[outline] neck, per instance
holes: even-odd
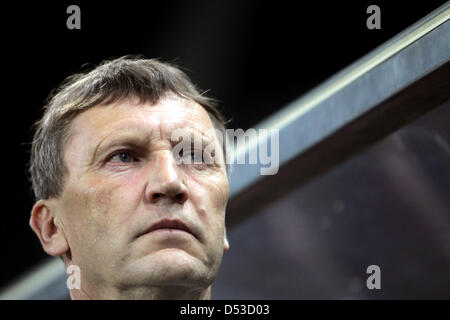
[[[177,286],[169,286],[167,287],[153,287],[135,288],[123,290],[114,290],[111,292],[105,292],[94,294],[89,293],[85,288],[73,289],[69,292],[72,300],[210,300],[211,296],[211,287],[203,288],[192,288]]]

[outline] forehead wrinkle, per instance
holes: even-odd
[[[183,129],[186,133],[199,135],[210,140],[213,138],[208,135],[209,131],[214,128],[206,111],[202,112],[203,107],[194,102],[189,101],[189,102],[183,105],[184,111],[176,118],[172,121],[168,123],[161,124],[161,133],[165,132],[167,135],[171,135],[174,130]],[[164,112],[163,110],[159,110],[159,112]]]
[[[193,100],[183,99],[173,99],[172,101],[179,103],[180,106],[182,106],[186,113],[185,117],[187,121],[191,121],[196,122],[196,120],[201,119],[206,119],[206,120],[209,125],[210,118],[208,114],[204,108],[199,104]],[[162,103],[170,103],[171,101],[170,100],[166,100]]]
[[[172,136],[173,131],[182,129],[182,134],[188,136],[192,143],[194,142],[197,137],[201,138],[202,145],[205,146],[215,142],[214,135],[208,134],[215,132],[210,132],[211,128],[200,128],[191,122],[193,121],[179,121],[179,122],[172,124],[169,130],[167,130],[167,137],[170,141]],[[180,141],[171,141],[174,145]]]
[[[139,112],[131,115],[125,111],[125,117],[112,122],[108,121],[108,117],[102,118],[100,127],[107,132],[101,138],[95,147],[92,156],[91,162],[94,161],[99,149],[108,138],[119,131],[134,131],[138,128],[144,132],[148,130],[144,135],[149,139],[162,139],[165,130],[170,135],[174,129],[181,128],[188,129],[189,134],[195,133],[202,136],[202,141],[206,139],[208,143],[215,138],[212,136],[208,135],[208,130],[214,127],[209,116],[202,106],[194,101],[188,100],[175,100],[176,104],[181,107],[183,111],[179,112],[177,117],[172,118],[172,121],[167,122],[161,121],[160,117],[151,115],[165,113],[165,103],[173,105],[171,99],[164,99],[159,103],[160,109],[157,105],[147,105],[151,107],[150,114],[146,112],[142,113]],[[121,104],[113,104],[104,107],[108,108],[115,107],[124,105],[123,101]],[[92,120],[88,117],[86,122],[90,123]],[[155,133],[159,133],[159,137],[154,137]],[[80,117],[73,122],[81,121]],[[133,105],[132,107],[142,107]]]

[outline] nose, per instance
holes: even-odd
[[[172,203],[184,204],[188,198],[187,188],[184,182],[171,152],[158,151],[154,153],[153,161],[151,161],[149,177],[145,193],[146,199],[151,203],[158,203],[164,201],[168,201]]]

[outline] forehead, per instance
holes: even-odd
[[[214,127],[208,114],[203,107],[194,101],[178,98],[169,97],[160,100],[155,104],[146,103],[142,104],[132,100],[126,100],[117,102],[113,104],[93,107],[76,116],[71,125],[71,134],[85,135],[87,134],[92,138],[102,136],[123,129],[142,129],[157,130],[169,133],[174,129],[185,128],[193,128],[205,132]]]

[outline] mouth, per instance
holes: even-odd
[[[139,236],[145,235],[146,234],[159,232],[163,231],[172,232],[179,232],[183,232],[191,234],[193,236],[198,239],[197,235],[188,227],[185,223],[178,219],[164,219],[157,222],[152,225],[146,230],[141,234]]]

